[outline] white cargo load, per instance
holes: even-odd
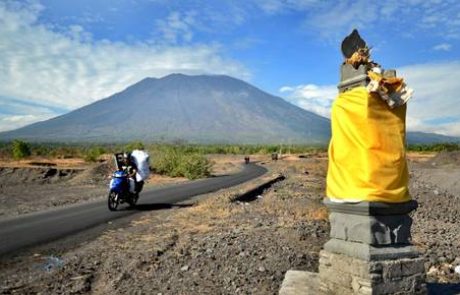
[[[136,166],[137,166],[136,181],[142,181],[148,178],[150,174],[149,160],[149,156],[145,151],[141,150],[133,150],[131,154],[132,159]]]

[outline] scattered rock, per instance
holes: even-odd
[[[141,214],[149,218],[121,231],[113,230],[79,248],[63,257],[66,263],[52,272],[45,272],[40,268],[27,272],[22,269],[17,273],[6,268],[0,268],[0,279],[5,286],[2,293],[28,293],[59,294],[71,292],[82,293],[98,291],[110,294],[148,294],[155,290],[154,294],[276,294],[286,271],[293,268],[317,272],[319,251],[328,238],[329,226],[327,220],[291,219],[293,209],[321,206],[325,183],[325,160],[319,170],[308,167],[309,173],[307,177],[303,166],[293,169],[285,180],[263,193],[263,201],[255,202],[250,207],[243,203],[225,203],[226,198],[221,192],[214,195],[212,199],[222,198],[222,205],[211,221],[204,219],[203,214],[208,212],[183,208],[175,210],[161,210]],[[429,282],[460,283],[460,243],[460,203],[457,194],[451,193],[438,183],[429,182],[429,170],[441,169],[430,165],[425,169],[411,168],[411,194],[419,203],[419,209],[413,213],[413,239],[425,256]],[[28,259],[42,262],[42,256],[33,256],[29,254]],[[304,160],[314,162],[318,159],[309,157]]]

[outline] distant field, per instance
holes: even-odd
[[[203,145],[182,143],[168,144],[145,144],[141,142],[132,142],[124,144],[81,144],[29,143],[18,140],[7,143],[0,143],[0,161],[3,166],[27,166],[38,164],[42,166],[51,165],[57,165],[56,159],[61,164],[78,161],[79,165],[107,160],[111,154],[121,152],[128,152],[135,149],[144,148],[151,156],[151,166],[156,174],[172,177],[185,177],[189,179],[196,179],[210,176],[213,171],[213,160],[208,155],[266,155],[274,153],[285,154],[317,153],[326,151],[326,147],[322,146],[292,145],[219,145],[215,144],[209,145]]]
[[[67,159],[83,159],[88,162],[97,162],[102,155],[118,152],[130,151],[137,148],[143,147],[152,155],[158,155],[172,153],[179,155],[188,155],[192,154],[203,155],[215,154],[220,155],[265,155],[274,153],[287,154],[297,154],[327,151],[327,146],[321,145],[299,145],[277,144],[268,145],[264,144],[256,145],[240,144],[242,145],[228,144],[192,144],[179,142],[177,143],[163,143],[145,144],[141,142],[133,142],[122,144],[96,144],[36,143],[29,143],[21,141],[28,151],[16,161],[24,158],[37,157]],[[427,152],[454,151],[460,150],[460,144],[456,143],[437,143],[435,144],[420,144],[408,145],[408,151]],[[0,160],[13,160],[14,151],[15,147],[13,142],[0,142]]]
[[[39,156],[57,158],[84,158],[90,161],[105,153],[110,153],[128,151],[141,147],[143,147],[148,151],[153,154],[160,152],[172,151],[182,154],[198,154],[202,155],[213,154],[260,154],[283,153],[302,153],[326,151],[327,147],[319,145],[288,145],[284,144],[272,145],[251,145],[209,144],[165,143],[145,144],[141,142],[132,142],[124,144],[90,144],[40,143],[26,143],[30,151],[30,156]],[[0,142],[0,158],[5,159],[12,158],[13,152],[13,146],[12,142]]]

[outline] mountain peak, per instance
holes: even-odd
[[[188,75],[180,73],[174,73],[161,78],[146,78],[114,95],[59,117],[1,134],[0,139],[20,138],[33,141],[96,141],[115,142],[136,140],[153,141],[173,141],[179,139],[197,143],[326,143],[330,135],[329,120],[290,104],[281,98],[273,96],[241,80],[225,75]],[[124,121],[120,125],[120,118]]]
[[[172,79],[177,78],[192,77],[192,76],[181,73],[172,73],[170,74],[169,74],[160,78],[161,79]]]
[[[182,140],[194,143],[223,143],[326,144],[330,138],[330,120],[295,106],[278,97],[269,94],[239,79],[224,75],[189,75],[176,73],[160,78],[146,78],[116,94],[61,116],[45,121],[32,124],[16,130],[0,133],[0,140],[11,140],[17,138],[30,141],[49,142],[123,142],[135,140],[151,142],[167,142]],[[431,134],[418,134],[408,133],[408,142],[423,142],[458,141],[458,138],[449,138]]]
[[[227,75],[211,74],[206,74],[192,75],[180,73],[173,73],[160,78],[161,79],[187,79],[206,78],[228,78],[234,80],[238,80],[238,79],[231,77]]]

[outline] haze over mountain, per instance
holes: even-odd
[[[26,126],[16,130],[0,133],[0,140],[9,140],[17,138],[30,141],[51,142],[124,142],[133,140],[170,142],[179,140],[195,143],[282,143],[327,144],[330,137],[330,120],[295,106],[278,97],[269,94],[243,81],[225,75],[209,75],[191,76],[180,74],[172,74],[159,79],[146,78],[121,92],[58,117]],[[458,138],[428,133],[408,132],[408,143],[423,143],[460,141]]]
[[[434,133],[416,132],[407,132],[407,142],[411,144],[421,144],[442,143],[442,142],[446,143],[451,142],[449,143],[455,142],[460,143],[460,138],[458,137],[448,136]]]
[[[330,123],[328,119],[302,109],[287,102],[281,98],[270,95],[243,81],[227,76],[211,76],[207,75],[191,76],[180,74],[173,74],[159,79],[147,78],[114,95],[53,119],[29,125],[19,129],[0,134],[0,139],[6,140],[16,138],[32,141],[74,142],[79,141],[112,142],[135,140],[154,141],[166,141],[183,140],[191,142],[214,143],[326,143],[330,136]]]

